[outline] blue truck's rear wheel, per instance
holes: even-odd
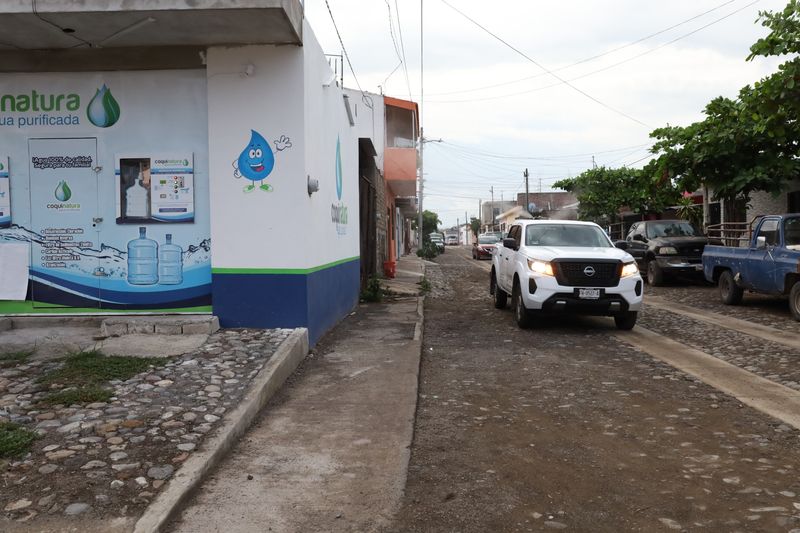
[[[800,281],[796,281],[790,292],[789,301],[789,306],[792,314],[795,320],[800,321]]]

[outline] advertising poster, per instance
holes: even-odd
[[[122,155],[116,157],[117,195],[117,224],[137,224],[143,222],[165,223],[194,222],[194,183],[193,154],[173,155],[154,156],[130,156]]]
[[[9,163],[9,158],[5,156],[0,156],[0,228],[6,228],[10,227],[12,218],[11,217],[10,184]]]
[[[9,76],[0,92],[5,108],[0,109],[0,211],[4,220],[10,194],[15,197],[13,226],[0,226],[0,244],[19,243],[29,249],[28,299],[22,302],[0,302],[0,313],[35,312],[58,308],[88,309],[206,311],[211,302],[210,225],[207,209],[196,212],[195,205],[208,206],[207,104],[205,72],[198,71],[165,72],[25,74]],[[11,184],[7,177],[9,159],[14,166]],[[136,154],[121,159],[117,154]]]

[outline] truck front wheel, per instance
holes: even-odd
[[[638,311],[627,311],[622,313],[621,313],[614,316],[615,324],[618,330],[629,330],[633,329],[637,320],[638,315]]]
[[[500,288],[497,284],[495,275],[494,270],[491,275],[490,286],[490,291],[494,298],[494,307],[498,309],[502,309],[506,307],[507,301],[507,293]]]
[[[800,281],[796,281],[790,292],[789,301],[789,306],[792,314],[795,320],[800,321]]]
[[[722,302],[726,305],[736,305],[741,302],[743,294],[743,289],[736,284],[733,274],[730,270],[725,270],[720,276],[718,283],[718,285]]]
[[[651,260],[647,262],[647,269],[646,273],[647,277],[647,282],[652,286],[662,286],[664,283],[664,275],[663,271],[655,259],[651,259]]]
[[[531,313],[525,306],[521,293],[519,282],[515,282],[512,293],[512,305],[514,309],[515,319],[518,326],[523,329],[528,328],[532,325],[533,320],[532,319]]]

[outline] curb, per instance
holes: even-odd
[[[202,451],[194,454],[189,458],[170,481],[168,487],[150,504],[134,526],[133,533],[147,533],[158,532],[175,516],[194,490],[198,488],[210,471],[217,466],[245,432],[271,397],[275,394],[309,352],[308,330],[304,328],[298,328],[291,332],[254,379],[250,389],[239,404],[229,415],[215,433],[204,445]]]

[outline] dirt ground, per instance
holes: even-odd
[[[419,403],[407,485],[402,507],[388,532],[578,531],[800,531],[800,433],[619,341],[611,319],[571,317],[543,320],[532,330],[518,330],[510,310],[495,310],[487,293],[489,263],[470,260],[468,250],[450,247],[425,274],[434,288],[426,301]],[[747,338],[748,349],[757,355],[763,341]],[[717,297],[712,288],[694,287],[710,301]],[[675,288],[683,294],[692,288]]]

